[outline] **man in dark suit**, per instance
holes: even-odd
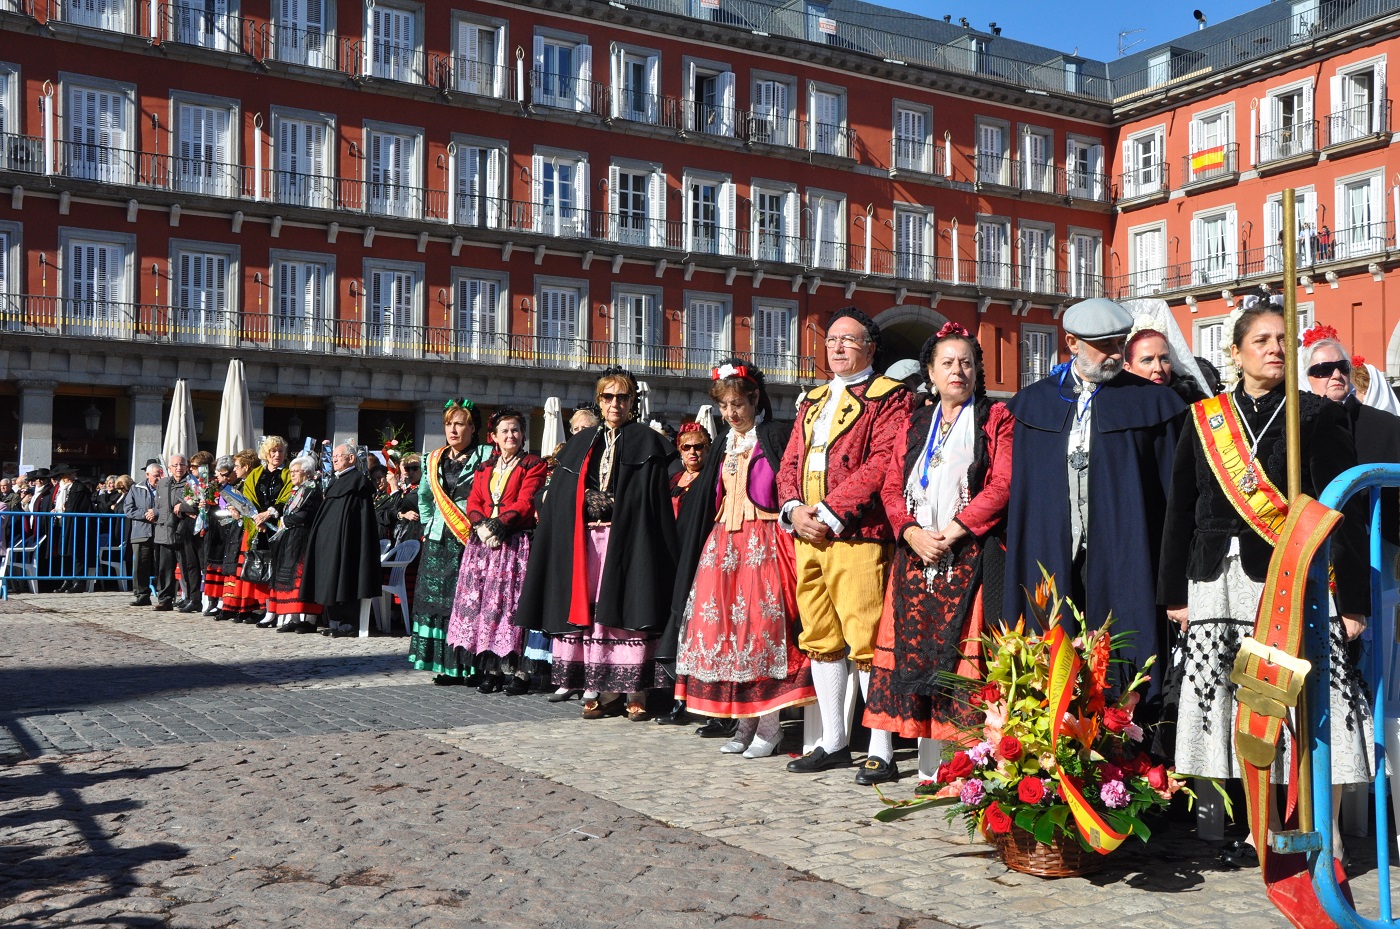
[[[55,519],[54,540],[60,543],[58,569],[68,579],[57,590],[62,593],[74,593],[86,589],[86,580],[78,580],[89,573],[90,552],[95,550],[95,526],[88,520],[80,517],[71,519],[60,517]],[[87,514],[93,510],[91,492],[85,483],[77,479],[76,471],[70,466],[58,464],[50,472],[56,482],[53,493],[54,511],[66,514]]]
[[[178,608],[182,612],[196,612],[196,592],[202,590],[202,574],[199,570],[194,540],[194,525],[199,507],[198,502],[186,502],[189,478],[188,461],[184,455],[174,454],[168,459],[168,474],[157,483],[155,494],[156,520],[153,534],[157,556],[157,611],[170,611]],[[187,597],[176,604],[177,587],[175,573],[177,564],[186,586]]]
[[[135,483],[123,503],[123,512],[131,523],[129,537],[132,553],[134,598],[130,606],[149,606],[155,559],[153,535],[156,518],[155,503],[155,491],[162,472],[159,461],[152,459],[147,462],[145,470],[145,480]]]

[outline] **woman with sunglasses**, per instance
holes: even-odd
[[[409,661],[415,669],[435,672],[434,685],[475,684],[471,671],[472,655],[447,643],[447,635],[464,547],[471,537],[471,525],[465,513],[475,471],[490,456],[490,447],[478,441],[482,417],[475,403],[465,397],[446,401],[443,416],[446,445],[427,455],[425,478],[414,500],[404,499],[403,514],[406,519],[419,522],[422,528],[423,552],[413,607]]]
[[[687,491],[702,471],[711,444],[709,435],[699,423],[691,421],[683,423],[675,440],[682,467],[671,476],[670,486],[673,510],[678,518]]]
[[[634,721],[649,719],[644,692],[655,685],[655,642],[669,612],[676,561],[675,521],[668,486],[668,469],[677,452],[664,436],[636,421],[637,383],[630,371],[611,367],[596,381],[596,395],[603,414],[601,424],[571,436],[562,451],[540,513],[515,623],[552,636],[552,682],[559,688],[583,691],[583,718],[595,719],[624,712]]]

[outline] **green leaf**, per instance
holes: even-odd
[[[1151,831],[1142,820],[1135,816],[1127,816],[1132,828],[1133,834],[1139,837],[1144,843],[1150,840],[1152,834]]]
[[[1036,818],[1036,822],[1032,831],[1037,841],[1043,844],[1048,844],[1053,841],[1055,829],[1055,824],[1049,815],[1047,811]]]
[[[892,822],[919,811],[929,808],[948,805],[958,801],[954,798],[931,798],[924,801],[911,801],[905,804],[888,806],[874,815],[874,819],[880,822]]]
[[[1048,815],[1057,826],[1065,827],[1071,812],[1067,804],[1056,804],[1050,808]]]
[[[1014,821],[1018,827],[1027,832],[1034,832],[1037,815],[1035,808],[1026,807],[1021,809],[1015,814]]]

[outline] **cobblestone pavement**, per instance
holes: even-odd
[[[127,608],[125,595],[25,596],[0,604],[0,758],[17,751],[27,756],[0,775],[0,926],[337,927],[341,926],[672,927],[746,925],[888,927],[1205,927],[1269,929],[1286,925],[1264,898],[1257,871],[1219,871],[1209,848],[1180,826],[1145,847],[1127,844],[1090,878],[1043,881],[1013,873],[936,813],[881,825],[870,820],[879,800],[847,770],[812,776],[789,775],[781,757],[751,761],[728,755],[682,728],[577,719],[577,705],[435,687],[407,666],[403,638],[331,639],[280,635],[194,617]],[[1376,879],[1372,862],[1354,848],[1357,897],[1374,902]],[[889,790],[902,797],[913,785],[908,778]]]

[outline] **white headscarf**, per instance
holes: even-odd
[[[1209,392],[1211,388],[1196,362],[1195,357],[1177,324],[1165,300],[1146,298],[1124,301],[1121,305],[1132,314],[1134,321],[1129,340],[1140,331],[1151,330],[1161,333],[1166,339],[1173,372],[1179,376],[1192,378],[1203,392]]]

